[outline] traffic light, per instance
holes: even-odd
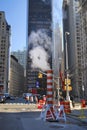
[[[68,86],[68,88],[66,88],[66,86],[63,86],[63,90],[66,91],[68,89],[68,91],[72,91],[72,86]]]
[[[43,74],[42,73],[38,73],[38,78],[43,78]]]

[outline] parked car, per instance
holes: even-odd
[[[4,94],[0,94],[0,103],[4,103],[6,99]]]
[[[8,93],[4,93],[6,99],[10,99],[10,94]]]
[[[31,93],[23,93],[23,98],[26,99],[26,98],[31,96],[33,94]]]
[[[15,100],[15,97],[14,96],[10,96],[10,100]]]

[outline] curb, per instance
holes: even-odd
[[[65,116],[70,117],[74,119],[78,120],[85,124],[87,124],[87,121],[84,120],[85,119],[87,120],[87,115],[86,118],[85,117],[81,117],[80,119],[80,116],[75,114],[68,114]]]

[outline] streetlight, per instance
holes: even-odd
[[[68,85],[69,78],[68,67],[68,54],[67,41],[67,35],[71,35],[70,34],[69,32],[65,32],[65,39],[66,45],[65,43],[66,49],[66,100],[69,101],[70,101],[69,90],[68,91],[69,87],[69,83]]]
[[[83,97],[84,100],[84,85],[82,85]]]
[[[59,74],[61,70],[61,62],[62,58],[60,56],[58,59],[59,63],[58,61],[59,65],[58,63],[58,75],[59,73],[58,78],[58,104],[59,106],[60,98],[60,92],[59,94],[60,86],[60,74]]]

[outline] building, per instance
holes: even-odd
[[[24,48],[23,50],[13,51],[10,53],[13,55],[17,58],[19,63],[23,66],[24,70],[24,92],[27,92],[26,81],[26,49]]]
[[[80,91],[81,97],[87,99],[87,0],[79,0],[80,4],[78,11],[78,12],[80,15],[80,30],[79,28],[80,33],[80,37],[81,51],[81,71],[82,81]]]
[[[53,68],[54,66],[53,70],[54,68],[54,73],[55,77],[58,77],[60,65],[62,60],[62,33],[58,23],[57,23],[54,28],[54,50],[53,54],[54,58],[53,59],[53,65],[54,63]]]
[[[8,26],[8,24],[5,17],[5,12],[4,11],[0,11],[0,92],[8,92],[8,85],[9,79],[8,81],[9,67],[9,55],[10,41],[10,37],[11,33],[10,30],[11,28],[9,24]]]
[[[28,90],[32,88],[37,88],[38,92],[44,94],[46,94],[46,75],[43,74],[44,71],[46,73],[47,70],[52,68],[52,0],[29,0],[28,3],[28,18],[27,25],[28,23],[27,34],[27,66],[26,70],[27,80],[27,86]],[[42,74],[41,78],[40,79],[38,75],[40,75]]]
[[[24,48],[23,50],[13,51],[10,53],[13,55],[17,58],[19,63],[24,67],[25,70],[26,68],[26,49]]]
[[[19,63],[17,58],[15,56],[11,55],[10,58],[10,66],[9,81],[9,93],[13,96],[21,96],[23,94],[24,90],[24,69],[22,65],[19,64],[21,63]]]
[[[87,61],[86,54],[87,43],[86,36],[86,25],[87,27],[86,18],[86,12],[87,2],[84,0],[85,1],[75,0],[64,0],[63,3],[63,28],[64,44],[65,66],[65,71],[68,71],[71,81],[72,89],[72,94],[79,99],[84,97],[83,96],[83,95],[87,96],[85,91],[84,93],[84,89],[85,90],[87,91],[86,84],[86,78],[87,76],[86,71],[87,73],[86,68]],[[68,66],[69,70],[66,70],[66,42],[67,42],[68,54]],[[69,36],[65,37],[65,33],[68,32],[71,34]],[[65,38],[67,38],[67,41],[66,40]]]
[[[61,30],[58,23],[56,23],[53,30],[54,31],[53,35],[54,34],[53,40],[55,41],[53,42],[54,44],[53,58],[52,62],[53,60],[53,67],[54,81],[54,95],[57,95],[58,91],[58,88],[61,88],[60,81],[60,72],[62,72],[62,59],[63,61],[62,54],[62,35]]]
[[[73,93],[75,97],[79,97],[80,99],[80,88],[82,80],[81,79],[81,75],[79,70],[81,69],[81,53],[80,36],[79,28],[80,22],[80,16],[78,12],[79,5],[79,1],[77,0],[64,0],[63,3],[63,31],[64,47],[65,63],[65,76],[68,72],[71,80],[71,84],[73,89],[72,88],[72,93]],[[66,62],[67,56],[66,55],[68,52],[68,67],[69,69],[67,70],[66,66]],[[66,53],[66,42],[67,44],[68,51]],[[67,34],[68,31],[69,33],[69,35],[65,35]]]

